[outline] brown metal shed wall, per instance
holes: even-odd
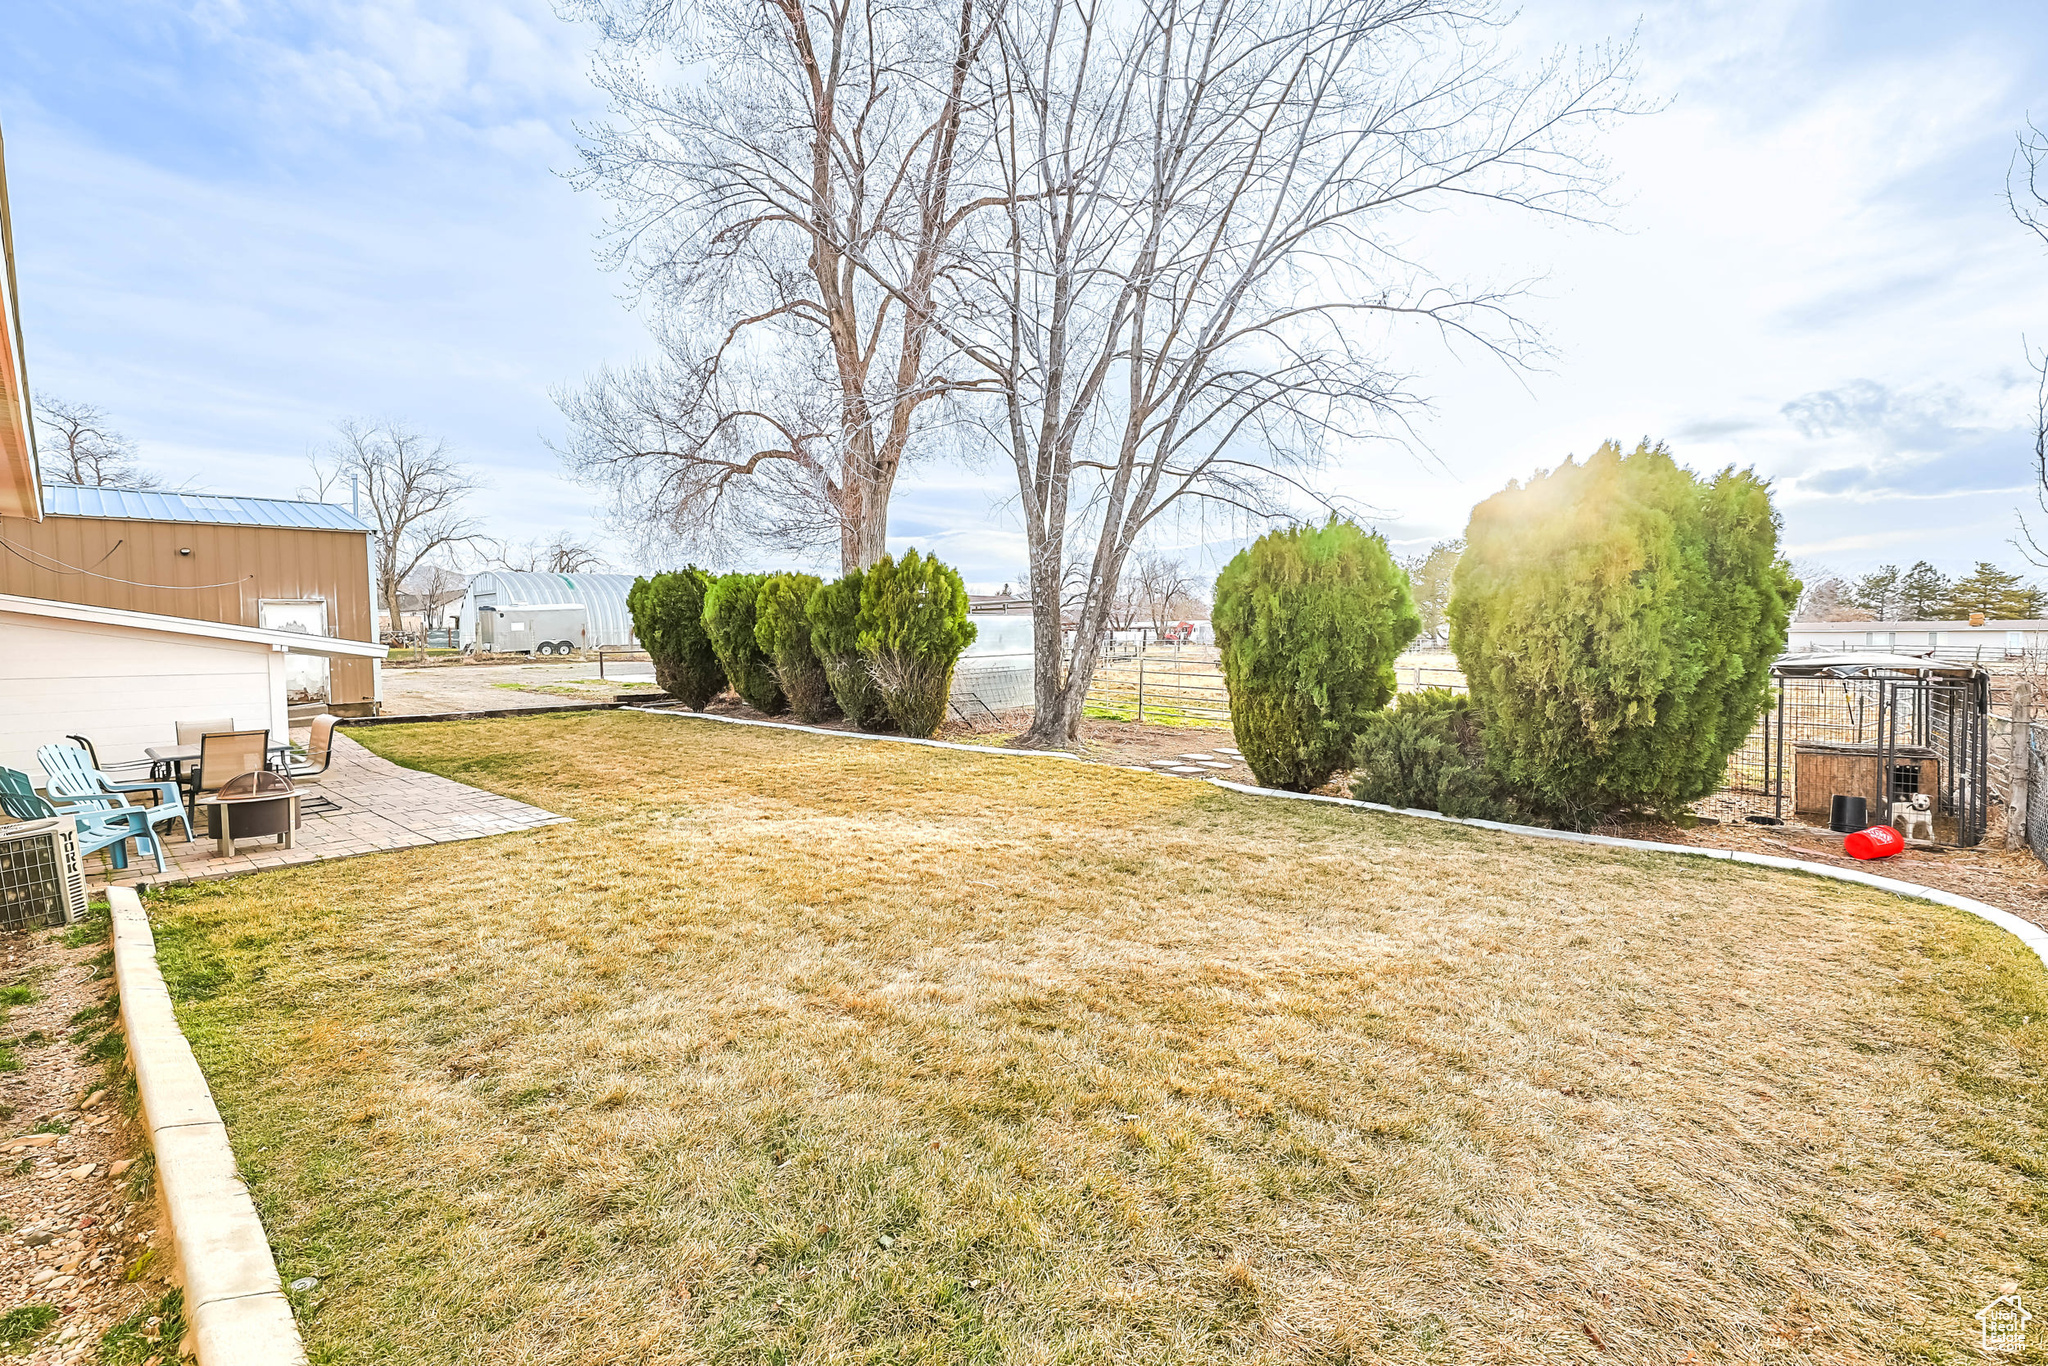
[[[366,535],[337,531],[46,515],[41,522],[0,516],[0,592],[118,609],[257,626],[260,599],[322,599],[328,604],[329,630],[339,638],[372,641]],[[331,701],[337,704],[367,703],[374,695],[372,660],[334,657],[330,666]]]

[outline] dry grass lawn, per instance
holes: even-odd
[[[1954,912],[1800,876],[1573,847],[1234,794],[1179,779],[616,712],[359,731],[390,757],[576,816],[573,825],[180,889],[151,899],[167,973],[288,1277],[321,1278],[298,1302],[315,1362],[1827,1362],[1979,1360],[1972,1311],[2009,1282],[2048,1292],[2048,995],[2040,962],[2008,936]]]

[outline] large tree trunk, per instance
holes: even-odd
[[[1071,743],[1078,732],[1079,708],[1070,717],[1067,699],[1061,596],[1060,540],[1030,532],[1032,561],[1034,713],[1032,725],[1019,743],[1031,748],[1059,748]]]
[[[887,551],[888,506],[893,486],[892,471],[889,477],[873,476],[860,480],[841,490],[838,509],[840,522],[841,574],[871,568]]]

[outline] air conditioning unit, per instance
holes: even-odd
[[[0,932],[60,926],[83,919],[88,911],[88,897],[82,861],[77,848],[74,823],[70,818],[58,817],[0,826]]]

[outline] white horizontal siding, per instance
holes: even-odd
[[[177,721],[231,716],[239,728],[267,728],[281,741],[290,726],[284,699],[284,656],[263,644],[214,640],[145,630],[0,612],[0,763],[42,778],[35,749],[77,733],[90,738],[107,764],[142,758],[145,747],[175,743]]]

